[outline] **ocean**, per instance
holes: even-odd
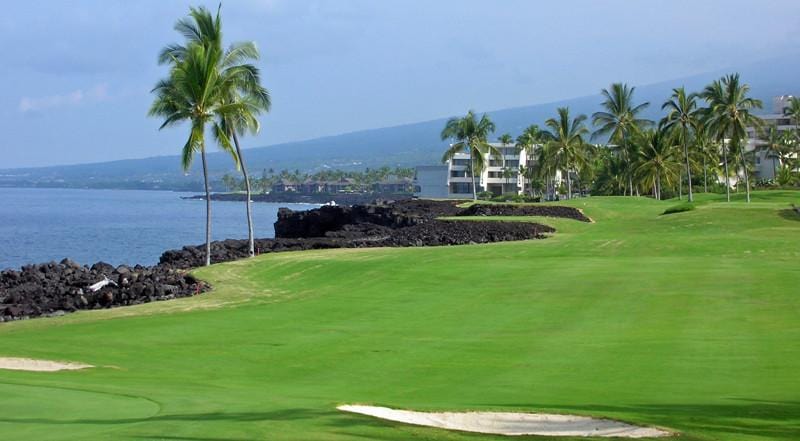
[[[0,188],[0,269],[17,268],[25,264],[55,261],[68,257],[81,264],[90,264],[101,261],[115,265],[156,264],[163,250],[204,243],[205,213],[205,201],[180,199],[193,194],[162,191]],[[212,201],[212,240],[247,238],[247,225],[244,202]],[[252,203],[256,238],[274,238],[273,224],[276,220],[278,207],[286,207],[296,210],[306,210],[317,206],[309,204]]]

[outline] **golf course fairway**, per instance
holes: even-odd
[[[494,440],[509,438],[408,425],[337,411],[338,404],[361,404],[422,411],[464,411],[541,412],[593,416],[675,431],[679,440],[800,440],[800,218],[789,206],[800,201],[800,192],[755,192],[749,205],[739,195],[729,204],[719,195],[699,195],[695,210],[661,216],[676,200],[660,202],[644,198],[592,197],[563,202],[582,209],[595,223],[585,223],[564,219],[526,218],[554,226],[558,232],[543,240],[449,247],[349,249],[278,253],[199,269],[193,273],[215,286],[212,292],[187,299],[0,324],[0,356],[87,363],[93,368],[54,372],[0,371],[0,437],[4,440],[181,440],[204,441],[285,440]]]

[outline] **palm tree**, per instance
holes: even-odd
[[[784,142],[784,137],[774,126],[770,126],[767,132],[765,144],[759,145],[757,149],[764,152],[766,157],[771,159],[773,164],[773,177],[777,177],[777,159],[783,156],[786,145]]]
[[[785,115],[790,117],[795,126],[795,132],[796,136],[800,136],[800,98],[796,97],[789,98],[789,106],[785,110]]]
[[[565,169],[567,177],[568,199],[572,198],[571,173],[572,169],[579,169],[586,164],[586,144],[583,137],[589,133],[584,123],[587,117],[581,114],[574,118],[570,118],[568,107],[557,108],[558,118],[550,118],[545,123],[550,130],[548,137],[550,139],[545,146],[546,153],[545,158],[555,168]]]
[[[680,154],[671,141],[670,133],[663,126],[656,130],[649,130],[637,135],[633,141],[640,144],[636,167],[634,171],[638,178],[650,184],[653,191],[653,195],[657,200],[661,200],[663,184],[670,185],[673,180],[678,177],[681,166]]]
[[[498,141],[502,144],[503,147],[507,146],[513,143],[513,139],[510,133],[505,133],[498,137]]]
[[[515,146],[520,154],[524,151],[526,156],[526,165],[524,173],[521,165],[520,174],[524,179],[528,180],[529,184],[535,179],[536,173],[534,165],[535,151],[538,145],[542,140],[542,132],[538,126],[539,125],[530,125],[517,137]]]
[[[613,83],[609,89],[603,89],[601,93],[605,99],[602,105],[606,111],[597,112],[592,115],[592,124],[599,127],[592,135],[592,139],[601,136],[609,136],[609,143],[618,143],[620,154],[626,159],[628,170],[628,181],[630,194],[633,195],[633,186],[632,165],[635,153],[630,150],[635,147],[629,143],[630,138],[643,128],[652,125],[652,121],[640,117],[641,112],[650,105],[648,101],[637,105],[633,105],[633,95],[636,88],[620,83]]]
[[[261,86],[259,69],[246,61],[259,59],[259,52],[254,42],[233,43],[227,50],[223,50],[221,18],[219,7],[215,17],[204,7],[190,9],[190,19],[179,20],[175,27],[187,40],[186,44],[199,44],[222,54],[218,68],[221,76],[230,76],[236,80],[229,83],[224,99],[226,103],[238,103],[245,104],[237,114],[217,115],[219,125],[228,138],[233,140],[238,161],[236,167],[241,169],[245,183],[248,230],[249,256],[254,256],[254,231],[251,208],[251,185],[239,140],[239,135],[243,135],[248,131],[254,134],[260,130],[260,125],[256,117],[263,112],[269,111],[271,103],[268,91]],[[187,50],[186,46],[174,44],[164,48],[159,57],[160,63],[174,63],[182,59]],[[220,145],[225,141],[216,137]]]
[[[496,126],[485,113],[479,120],[471,109],[466,116],[460,118],[456,117],[449,119],[441,133],[441,140],[452,139],[456,141],[445,151],[442,161],[446,162],[452,159],[458,153],[465,152],[470,155],[470,172],[472,180],[472,186],[473,200],[477,200],[477,192],[475,178],[475,171],[483,169],[489,155],[501,156],[500,152],[487,141],[489,134],[494,132]]]
[[[503,167],[502,171],[502,175],[505,180],[505,186],[506,190],[508,188],[510,179],[515,177],[516,175],[516,168],[510,167]],[[505,190],[504,188],[504,192],[505,194]]]
[[[239,73],[235,71],[223,74],[218,69],[223,53],[211,47],[196,43],[187,45],[181,58],[174,60],[168,78],[159,81],[153,91],[156,97],[149,111],[150,116],[160,116],[164,118],[161,129],[185,122],[190,122],[189,136],[182,150],[182,165],[184,170],[189,170],[195,153],[201,154],[206,200],[206,249],[205,264],[210,266],[211,216],[211,203],[206,156],[205,130],[210,126],[222,149],[230,154],[238,165],[238,157],[224,128],[214,119],[219,118],[233,118],[243,111],[244,104],[225,102],[232,83],[240,81],[236,77]]]
[[[710,106],[705,112],[706,123],[709,127],[723,143],[723,152],[725,167],[727,200],[730,201],[730,194],[727,159],[727,151],[739,153],[744,174],[747,197],[747,202],[750,202],[749,174],[747,168],[742,142],[746,140],[748,127],[760,128],[763,123],[759,118],[752,114],[750,110],[762,108],[762,101],[747,96],[750,88],[745,84],[740,84],[739,74],[730,74],[714,82],[706,87],[701,95]],[[724,146],[724,141],[727,136],[728,146]]]
[[[704,192],[708,193],[708,163],[719,165],[719,147],[709,136],[708,129],[699,121],[695,131],[693,152],[697,161],[702,162],[703,174]]]
[[[520,165],[518,175],[528,183],[528,190],[531,197],[535,197],[535,187],[534,183],[537,177],[537,172],[535,168],[531,165],[526,166],[524,165]]]
[[[700,111],[697,105],[697,94],[692,93],[687,95],[684,87],[674,89],[671,98],[662,105],[662,110],[668,110],[666,117],[661,121],[665,130],[675,131],[680,138],[682,145],[688,183],[688,201],[693,203],[692,180],[689,152],[689,143],[690,133],[696,129],[699,121]]]

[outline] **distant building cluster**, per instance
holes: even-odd
[[[276,193],[288,193],[293,192],[307,194],[328,193],[326,194],[345,193],[365,193],[400,194],[406,193],[410,194],[413,190],[413,180],[410,178],[390,176],[385,180],[370,184],[363,184],[352,178],[343,178],[333,181],[320,181],[311,179],[307,179],[302,181],[296,181],[289,179],[280,179],[273,183],[270,188],[271,192]]]

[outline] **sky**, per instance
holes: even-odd
[[[593,94],[614,81],[648,84],[778,57],[800,55],[800,0],[572,0],[568,2],[521,0],[402,0],[226,0],[221,7],[225,41],[255,41],[262,53],[258,65],[272,97],[273,110],[262,118],[262,132],[243,140],[244,147],[255,147],[463,114],[469,109],[485,111],[540,103]],[[147,117],[153,84],[167,72],[156,63],[157,52],[167,44],[182,41],[172,25],[187,13],[190,5],[205,5],[215,10],[219,2],[148,0],[73,0],[69,1],[7,0],[0,18],[0,41],[4,41],[0,94],[0,169],[79,163],[178,154],[186,139],[188,127],[158,130],[159,120]]]

